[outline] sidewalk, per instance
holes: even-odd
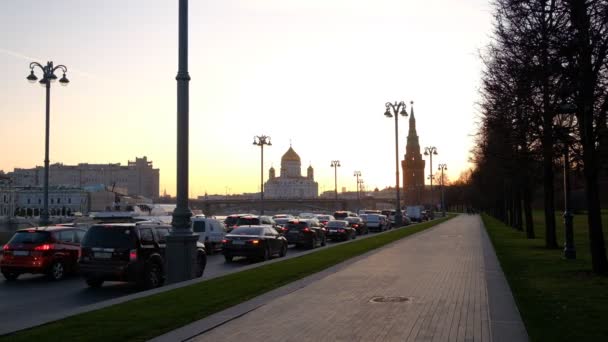
[[[511,293],[479,216],[462,215],[454,219],[365,255],[221,312],[152,340],[154,341],[270,341],[528,341],[527,335]]]

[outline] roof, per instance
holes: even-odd
[[[299,162],[301,161],[299,155],[295,152],[291,146],[290,146],[286,153],[282,156],[281,161],[295,161]]]

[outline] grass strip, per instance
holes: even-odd
[[[34,341],[38,340],[51,341],[145,341],[260,295],[274,289],[322,270],[351,258],[428,228],[456,216],[450,214],[448,217],[407,227],[346,244],[339,245],[302,256],[224,276],[170,291],[70,317],[47,324],[0,337],[0,340],[15,341]]]
[[[564,260],[562,249],[545,249],[544,244],[544,221],[542,211],[534,212],[535,230],[538,235],[536,239],[526,239],[524,233],[508,227],[501,222],[489,216],[484,215],[483,220],[491,239],[502,268],[506,276],[527,329],[531,341],[606,341],[608,336],[608,326],[605,321],[608,316],[608,277],[598,276],[592,273],[586,217],[582,215],[575,216],[574,226],[577,260]],[[557,232],[561,245],[563,241],[563,221],[557,216]],[[607,223],[608,216],[605,211],[602,218]]]

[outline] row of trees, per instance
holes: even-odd
[[[567,153],[574,167],[583,171],[590,245],[593,270],[598,273],[608,273],[608,265],[602,228],[599,193],[599,179],[601,170],[606,170],[608,143],[608,0],[495,0],[495,29],[492,43],[482,55],[485,64],[480,107],[481,123],[473,158],[477,167],[470,177],[479,201],[477,205],[516,228],[525,229],[528,238],[535,238],[532,216],[532,200],[535,187],[541,184],[544,196],[545,242],[547,248],[557,248],[555,212],[555,171],[560,163],[563,153]]]

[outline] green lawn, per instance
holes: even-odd
[[[276,288],[327,268],[331,266],[430,227],[455,216],[451,215],[446,218],[436,220],[374,236],[347,244],[340,245],[302,256],[209,280],[201,283],[79,315],[13,334],[0,336],[0,340],[17,341],[144,341],[252,298]]]
[[[528,332],[531,341],[608,341],[608,277],[593,275],[591,269],[586,215],[576,215],[574,220],[575,242],[577,253],[577,260],[566,260],[562,258],[563,250],[548,250],[544,248],[544,222],[542,210],[534,213],[535,231],[538,238],[531,240],[526,239],[525,234],[505,226],[496,219],[484,215],[483,219],[491,238],[502,267],[509,282]],[[558,240],[561,246],[564,239],[563,220],[560,213],[556,213],[558,225]],[[608,242],[608,212],[603,212],[604,234]]]

